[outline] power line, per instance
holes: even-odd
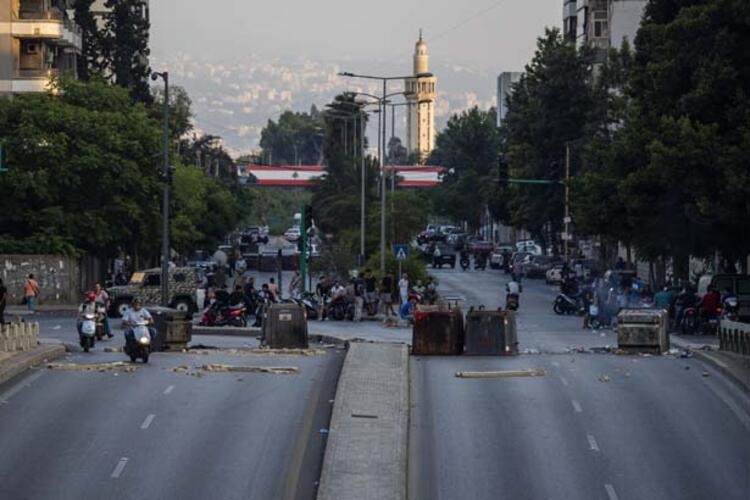
[[[450,33],[462,27],[477,18],[493,10],[506,1],[507,0],[498,0],[489,6],[475,13],[464,19],[455,25],[441,32],[437,35],[431,38],[431,43],[441,39]]]

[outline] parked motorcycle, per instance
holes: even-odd
[[[86,313],[83,318],[81,323],[79,336],[80,344],[86,354],[95,346],[95,340],[97,329],[96,315],[93,313]]]
[[[739,316],[739,302],[737,296],[727,296],[723,302],[723,306],[722,319],[725,319],[729,321],[737,321]]]
[[[475,264],[474,269],[486,270],[487,260],[484,254],[477,254],[475,257]]]
[[[460,261],[460,265],[463,271],[467,271],[470,267],[470,261],[468,257],[461,257]]]
[[[355,307],[353,302],[343,298],[337,298],[330,302],[328,311],[331,319],[339,321],[346,320],[353,321],[355,314]]]
[[[143,363],[148,363],[151,347],[151,333],[146,323],[139,323],[133,328],[134,340],[132,343],[126,341],[124,351],[130,358],[131,362],[135,363],[139,358],[143,360]]]
[[[580,297],[576,296],[570,296],[563,293],[559,293],[554,301],[553,308],[554,312],[559,315],[568,314],[576,314],[580,315],[585,312]]]
[[[307,319],[312,320],[316,320],[319,315],[319,305],[317,300],[313,294],[309,292],[305,292],[298,298],[293,298],[292,301],[294,303],[302,306],[305,308]]]
[[[220,302],[216,301],[205,311],[199,325],[203,326],[215,327],[224,326],[247,327],[247,322],[246,314],[247,308],[243,303],[237,306],[228,306]]]

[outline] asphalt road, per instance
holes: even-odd
[[[581,318],[555,316],[551,306],[556,291],[539,281],[525,281],[519,316],[520,350],[532,353],[512,358],[412,357],[409,492],[410,499],[640,499],[746,499],[750,486],[750,400],[717,373],[696,360],[670,356],[652,357],[576,353],[568,348],[615,345],[614,333],[581,329]],[[466,274],[461,271],[439,272],[441,291],[464,295],[466,304],[496,307],[504,300],[505,275],[495,271]],[[458,370],[512,370],[533,368],[545,370],[543,377],[468,379],[454,377]]]
[[[335,389],[344,351],[331,348],[318,356],[265,356],[212,352],[208,354],[154,353],[148,365],[138,364],[136,372],[115,371],[91,372],[38,369],[0,388],[0,498],[15,499],[202,499],[314,499]],[[279,366],[300,368],[297,374],[224,373],[195,370],[208,362],[239,366]],[[99,348],[89,354],[75,353],[62,362],[84,364],[126,360],[121,353],[105,353]]]

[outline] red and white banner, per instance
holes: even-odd
[[[238,165],[238,176],[243,183],[265,186],[290,187],[311,187],[317,179],[326,174],[326,166],[273,166],[251,165]],[[384,170],[387,176],[391,174],[391,168],[395,169],[397,175],[401,180],[397,183],[401,187],[431,187],[441,184],[441,175],[444,171],[443,167],[427,166],[386,166]]]

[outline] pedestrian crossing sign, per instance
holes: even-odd
[[[393,245],[393,251],[395,256],[398,261],[405,261],[408,257],[409,253],[409,249],[408,245],[404,244],[399,244],[397,245]]]

